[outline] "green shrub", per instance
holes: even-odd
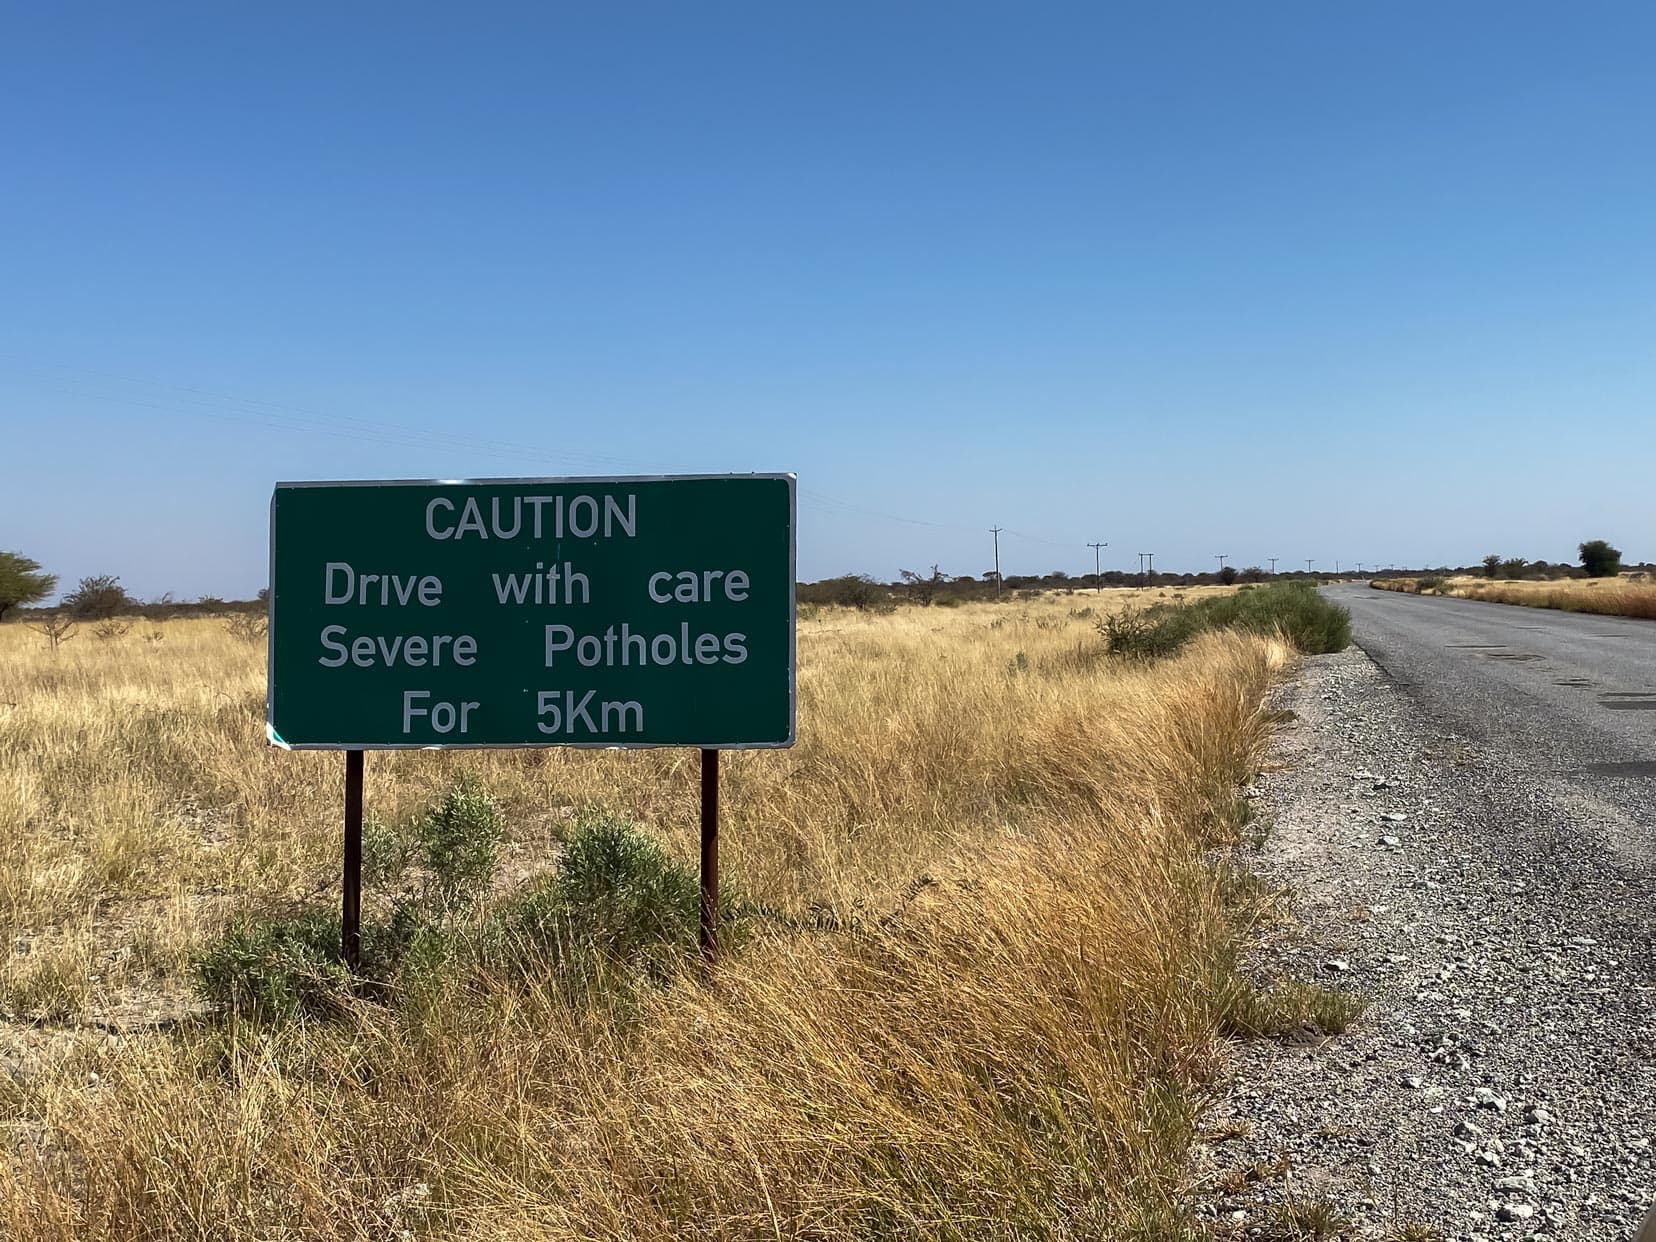
[[[1196,635],[1210,629],[1237,628],[1263,634],[1279,634],[1307,655],[1340,651],[1350,644],[1350,616],[1346,609],[1323,598],[1308,582],[1290,581],[1209,598],[1192,605],[1157,605],[1144,612],[1129,610],[1101,622],[1098,628],[1112,654],[1133,658],[1159,658],[1174,654]]]
[[[431,875],[431,896],[439,913],[474,905],[482,899],[494,874],[503,826],[495,802],[473,779],[463,776],[417,825],[416,832],[424,862]]]
[[[1110,654],[1129,659],[1156,659],[1171,656],[1184,646],[1199,630],[1193,610],[1179,605],[1161,605],[1145,610],[1128,608],[1117,614],[1107,616],[1096,625]]]
[[[382,916],[365,909],[361,925],[362,955],[358,978],[353,981],[340,959],[340,922],[336,907],[315,907],[277,916],[250,916],[237,921],[196,954],[193,962],[199,993],[211,1004],[250,1018],[279,1020],[298,1015],[325,1017],[337,1014],[354,984],[366,995],[380,998],[394,991],[430,991],[434,980],[465,953],[464,934],[452,924],[454,912],[475,908],[484,898],[495,869],[502,824],[495,803],[474,781],[464,777],[403,833],[371,820],[363,830],[364,882],[368,896],[390,896]],[[426,868],[425,884],[399,888],[414,861]]]
[[[377,819],[369,819],[364,823],[362,832],[363,882],[366,889],[381,890],[401,883],[412,860],[412,848],[404,835]]]
[[[1193,606],[1200,629],[1239,628],[1265,634],[1279,633],[1304,654],[1323,654],[1341,651],[1351,642],[1350,612],[1320,595],[1308,582],[1293,581],[1270,585],[1250,592],[1206,599]]]
[[[193,965],[202,998],[227,1012],[264,1021],[339,1015],[351,994],[395,1005],[415,1025],[454,987],[474,987],[490,975],[502,982],[554,979],[581,990],[612,981],[622,995],[639,980],[666,978],[696,952],[700,895],[695,869],[676,860],[644,829],[606,816],[579,820],[554,871],[531,889],[499,903],[482,921],[454,916],[481,907],[494,866],[501,821],[494,803],[476,784],[463,779],[400,836],[378,825],[365,825],[364,858],[383,876],[398,878],[417,860],[430,872],[423,883],[413,880],[363,915],[361,969],[353,980],[339,959],[340,926],[336,908],[240,919],[196,955]],[[727,889],[724,921],[732,931],[739,925],[746,906]]]
[[[278,1019],[296,1015],[333,1016],[350,988],[350,977],[340,959],[340,922],[334,914],[314,909],[275,919],[246,918],[228,927],[218,939],[197,952],[193,963],[200,993],[208,1002],[247,1016]]]
[[[895,602],[888,587],[865,574],[846,574],[839,577],[808,584],[799,584],[796,588],[796,599],[799,605],[818,605],[831,604],[879,613],[889,613],[895,610]]]
[[[1413,592],[1417,594],[1436,593],[1441,592],[1447,584],[1446,578],[1435,576],[1426,576],[1417,580]]]
[[[570,838],[556,873],[538,887],[506,904],[493,918],[492,952],[500,964],[522,967],[537,959],[557,964],[581,977],[606,964],[620,964],[647,975],[661,976],[695,949],[699,923],[700,881],[692,869],[670,857],[656,840],[634,824],[606,816],[581,821]]]

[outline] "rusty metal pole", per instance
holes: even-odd
[[[363,785],[364,751],[354,749],[346,751],[344,814],[344,853],[341,949],[343,961],[353,975],[359,970],[361,953],[360,915],[361,903]]]
[[[719,750],[704,747],[701,751],[700,814],[700,905],[699,946],[704,963],[710,967],[717,960],[719,953],[718,935],[719,899],[718,832]]]

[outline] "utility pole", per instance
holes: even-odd
[[[1363,564],[1360,560],[1356,563],[1357,569],[1358,576],[1362,576],[1363,572]]]
[[[1271,574],[1274,578],[1276,574],[1276,565],[1279,558],[1270,556],[1269,561],[1271,568]]]
[[[996,593],[997,599],[1001,598],[1002,586],[1002,579],[1000,569],[998,550],[998,536],[1004,528],[990,528],[994,539],[994,571],[996,582]]]
[[[1095,594],[1100,593],[1101,589],[1100,549],[1104,546],[1108,546],[1107,540],[1102,542],[1092,542],[1087,545],[1095,551]]]
[[[1154,552],[1148,552],[1141,554],[1145,559],[1147,567],[1147,572],[1145,580],[1145,585],[1147,589],[1153,582],[1154,569],[1153,564]]]
[[[1310,575],[1312,571],[1312,567],[1314,563],[1314,558],[1307,558],[1306,560],[1307,574]]]
[[[1222,575],[1225,566],[1224,564],[1229,554],[1216,554],[1216,558],[1218,561],[1220,574]]]

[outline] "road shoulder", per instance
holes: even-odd
[[[1292,926],[1265,946],[1261,970],[1363,993],[1371,1007],[1351,1031],[1331,1039],[1237,1043],[1228,1092],[1210,1117],[1211,1140],[1198,1150],[1198,1176],[1223,1189],[1203,1205],[1220,1226],[1254,1237],[1284,1204],[1330,1204],[1347,1223],[1346,1238],[1396,1238],[1410,1221],[1433,1224],[1447,1240],[1629,1238],[1656,1195],[1656,961],[1649,928],[1656,919],[1656,883],[1610,843],[1639,828],[1576,786],[1447,731],[1357,648],[1305,661],[1278,704],[1291,714],[1254,793],[1269,834],[1248,865],[1292,894]]]

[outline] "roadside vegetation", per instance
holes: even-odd
[[[1554,581],[1496,581],[1467,577],[1428,577],[1376,580],[1370,584],[1373,588],[1415,594],[1434,594],[1530,607],[1656,620],[1656,583],[1643,573],[1611,578],[1591,578]]]
[[[1194,602],[1163,602],[1141,610],[1128,606],[1101,619],[1098,627],[1113,655],[1135,658],[1158,658],[1176,654],[1200,634],[1218,630],[1236,630],[1278,637],[1306,655],[1342,651],[1351,641],[1349,611],[1323,598],[1310,583],[1289,582],[1262,587],[1245,586],[1232,593],[1210,596]]]
[[[723,843],[730,956],[707,982],[694,962],[696,761],[689,751],[376,753],[368,757],[364,972],[353,981],[337,966],[340,756],[275,751],[263,740],[263,650],[211,618],[146,622],[102,641],[53,644],[25,625],[0,625],[0,911],[11,953],[0,968],[0,1051],[11,1069],[0,1103],[10,1155],[0,1170],[0,1233],[15,1239],[870,1237],[1187,1237],[1185,1159],[1227,1038],[1349,1023],[1352,1000],[1247,971],[1250,927],[1269,903],[1213,858],[1247,831],[1242,785],[1257,772],[1271,724],[1261,702],[1298,642],[1328,650],[1344,631],[1314,594],[1123,592],[893,612],[824,605],[800,625],[799,746],[726,755]],[[1110,659],[1110,620],[1147,595],[1181,640],[1160,659]]]

